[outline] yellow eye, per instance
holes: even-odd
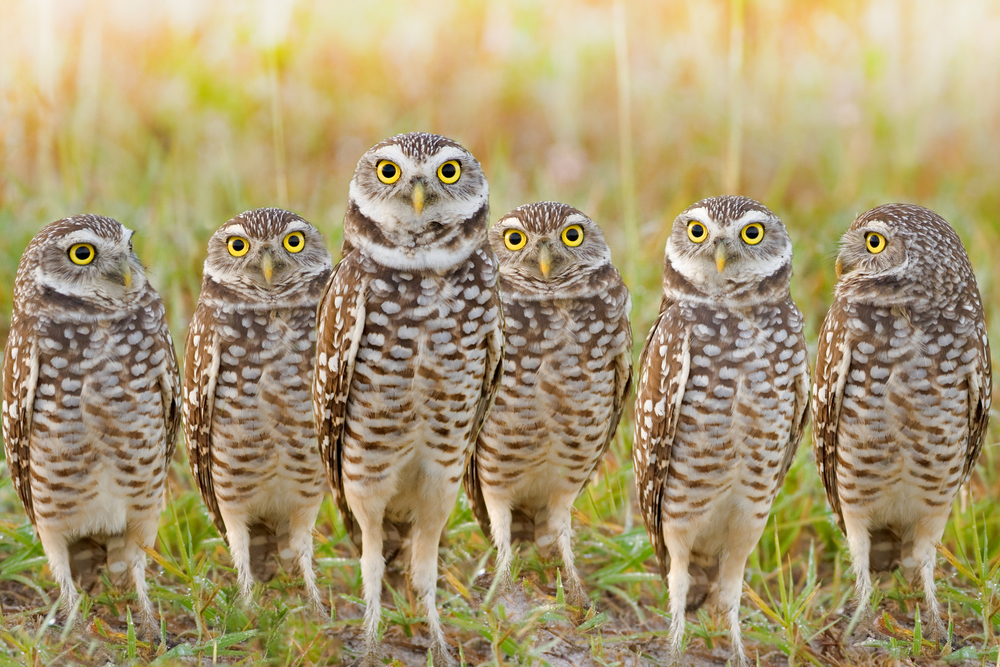
[[[394,163],[388,160],[382,160],[377,165],[376,170],[378,178],[382,183],[389,184],[395,183],[399,178],[401,174],[400,168]]]
[[[884,236],[876,232],[869,232],[866,236],[866,246],[869,252],[873,254],[881,253],[887,247],[887,242]]]
[[[446,184],[450,184],[454,183],[459,179],[461,172],[461,167],[459,162],[455,160],[451,160],[442,164],[438,169],[437,174],[440,180]]]
[[[92,244],[82,243],[72,245],[69,251],[69,257],[74,264],[82,266],[90,264],[96,258],[96,252]]]
[[[244,255],[248,252],[250,246],[248,241],[241,237],[235,236],[229,238],[227,244],[228,249],[231,255],[235,257],[240,257]]]
[[[743,241],[749,245],[755,245],[761,242],[764,237],[764,227],[759,223],[751,223],[744,227],[741,232],[741,237]]]
[[[522,231],[514,229],[508,229],[504,234],[504,243],[507,248],[514,251],[519,250],[526,244],[527,238],[525,234]]]
[[[283,243],[285,249],[292,253],[297,253],[303,250],[305,244],[304,233],[296,231],[290,233],[284,238]]]
[[[693,242],[698,243],[705,241],[708,235],[707,230],[703,224],[697,221],[691,221],[688,225],[688,236]]]
[[[583,230],[580,225],[571,225],[564,229],[561,235],[562,240],[566,246],[572,247],[576,247],[582,244],[584,236]]]

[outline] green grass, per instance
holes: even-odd
[[[396,132],[422,129],[450,135],[475,153],[490,180],[493,218],[529,200],[556,199],[576,205],[601,224],[632,293],[636,353],[656,314],[663,249],[671,220],[692,201],[728,190],[761,199],[783,219],[795,244],[793,295],[805,314],[810,350],[831,297],[837,240],[854,216],[881,202],[908,201],[934,208],[955,225],[977,270],[991,331],[999,332],[1000,188],[999,10],[988,0],[966,0],[960,5],[825,0],[807,3],[791,0],[547,2],[326,3],[307,0],[265,14],[256,6],[180,3],[138,13],[96,2],[93,10],[11,0],[0,26],[0,343],[6,338],[16,266],[24,247],[43,224],[79,211],[109,214],[137,231],[136,248],[167,305],[175,341],[181,341],[198,294],[205,243],[213,230],[238,212],[264,205],[286,205],[319,226],[332,250],[339,247],[347,187],[357,159],[369,146]],[[334,610],[330,619],[313,616],[295,580],[280,580],[263,589],[259,609],[242,608],[224,544],[211,525],[179,455],[150,570],[151,596],[160,607],[169,641],[153,647],[136,638],[126,610],[132,596],[109,590],[83,602],[80,613],[97,620],[81,635],[52,622],[56,589],[5,472],[0,478],[0,664],[338,664],[355,653],[361,632],[360,573],[335,508],[327,501],[317,524],[317,571]],[[999,419],[994,419],[966,504],[956,503],[939,559],[939,596],[955,641],[947,649],[928,642],[915,626],[921,594],[897,577],[878,590],[880,636],[866,647],[840,644],[853,585],[844,541],[829,516],[806,436],[758,549],[748,564],[742,614],[750,655],[759,651],[761,665],[983,665],[997,661],[1000,563]],[[577,557],[598,611],[582,618],[562,605],[557,569],[524,547],[517,565],[536,610],[523,616],[481,607],[474,579],[493,564],[489,546],[461,498],[447,528],[438,598],[447,633],[468,664],[654,664],[666,656],[667,598],[632,499],[631,418],[627,415],[604,468],[577,502]],[[420,612],[401,577],[393,574],[385,600],[385,639],[406,665],[426,664]],[[705,614],[689,618],[687,657],[699,664],[723,664],[729,648],[723,625]]]

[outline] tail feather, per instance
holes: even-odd
[[[717,557],[704,558],[692,553],[692,559],[688,567],[688,572],[690,579],[690,584],[686,601],[686,611],[696,611],[717,594],[719,562]]]
[[[251,573],[256,581],[267,582],[273,579],[277,572],[279,547],[279,541],[275,531],[263,523],[258,522],[251,525],[249,529],[250,537],[249,552]]]
[[[869,570],[874,573],[892,571],[901,565],[904,548],[904,544],[897,532],[890,527],[883,527],[870,531]],[[912,544],[910,550],[912,551]]]
[[[525,511],[520,509],[516,509],[512,512],[511,535],[511,541],[514,542],[520,541],[528,543],[535,542],[538,537],[537,530],[537,517],[530,515]]]
[[[71,574],[77,582],[81,589],[91,594],[95,593],[100,581],[100,572],[108,561],[108,552],[102,540],[91,537],[84,537],[70,544],[68,548],[70,559]]]

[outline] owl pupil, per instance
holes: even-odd
[[[390,164],[385,164],[382,169],[382,173],[385,178],[390,179],[395,175],[396,171],[396,167]]]
[[[575,229],[567,230],[566,236],[569,241],[574,242],[578,240],[579,236],[579,232]]]
[[[754,227],[750,227],[746,233],[748,238],[752,239],[756,239],[759,234],[759,230]]]
[[[299,238],[294,236],[290,238],[288,242],[290,246],[295,247],[299,245]]]
[[[704,233],[704,228],[700,225],[694,225],[692,228],[692,234],[697,237],[701,237]]]
[[[455,166],[449,163],[444,165],[441,170],[442,175],[446,178],[450,178],[454,177],[455,173]]]
[[[244,246],[244,245],[243,241],[239,240],[234,240],[232,244],[233,249],[238,252],[243,250]]]
[[[521,235],[517,233],[512,233],[509,238],[512,245],[517,245],[521,243]]]
[[[89,249],[85,248],[78,248],[75,252],[77,259],[81,260],[85,260],[89,258],[90,253]]]

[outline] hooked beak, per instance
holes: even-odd
[[[133,280],[132,271],[128,257],[122,259],[118,267],[118,270],[109,276],[113,281],[123,285],[127,290],[131,287]]]
[[[262,255],[261,264],[261,269],[265,280],[268,286],[271,286],[272,282],[273,272],[274,267],[273,260],[270,250],[265,250]]]
[[[424,207],[425,193],[423,182],[418,180],[415,185],[412,194],[412,205],[418,216],[420,216]]]
[[[552,259],[551,252],[547,243],[542,243],[540,247],[538,259],[539,268],[544,278],[547,280],[550,275],[552,264]]]
[[[843,267],[842,262],[840,257],[838,256],[835,263],[836,275],[838,279],[842,276],[843,271]]]
[[[725,267],[727,256],[726,254],[727,248],[725,241],[720,239],[716,244],[715,260],[718,273],[722,273]]]

